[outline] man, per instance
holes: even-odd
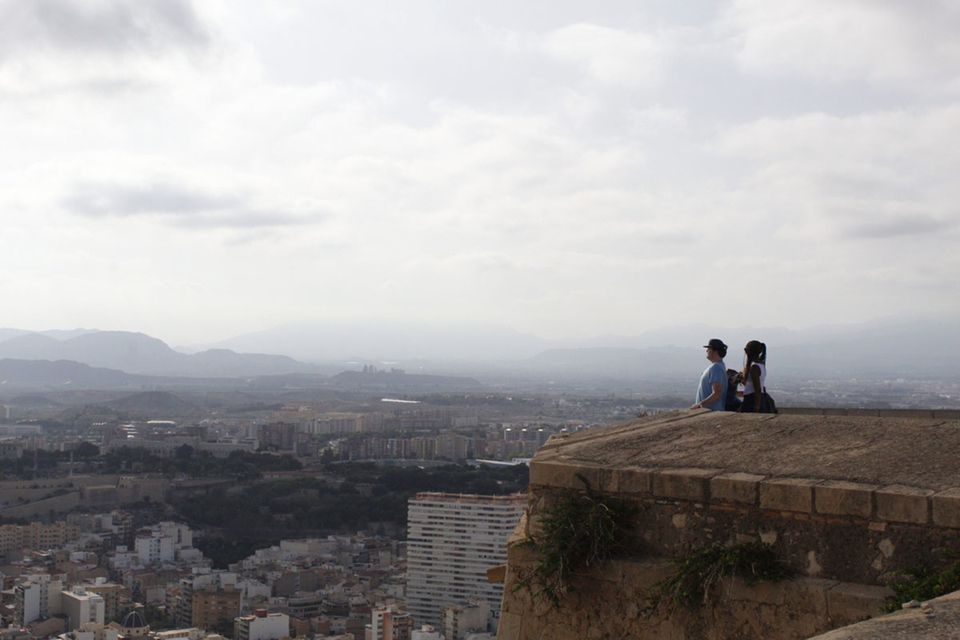
[[[706,357],[711,363],[704,371],[701,377],[696,396],[696,402],[689,408],[694,409],[704,408],[714,411],[724,411],[728,383],[726,367],[723,361],[728,348],[720,339],[712,338],[704,347],[706,351]]]

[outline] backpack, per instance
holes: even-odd
[[[743,402],[737,397],[737,388],[739,375],[738,371],[731,369],[726,369],[727,379],[727,387],[724,410],[737,412]]]

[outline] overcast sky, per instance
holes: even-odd
[[[883,315],[960,313],[960,3],[950,0],[561,1],[549,0],[270,2],[161,0],[95,1],[0,1],[0,325],[31,329],[89,327],[143,331],[174,343],[210,341],[287,322],[346,318],[489,322],[549,337],[639,333],[646,329],[690,323],[805,326],[829,322],[859,322]]]

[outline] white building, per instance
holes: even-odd
[[[48,617],[62,612],[61,599],[64,575],[32,574],[22,577],[20,582],[14,587],[15,605],[15,624],[22,626],[39,619]]]
[[[70,591],[62,592],[62,611],[67,616],[66,627],[68,631],[80,629],[84,624],[93,623],[103,626],[105,615],[105,601],[101,595],[87,591],[82,587],[75,587]]]
[[[280,640],[289,636],[289,615],[282,613],[269,613],[264,609],[258,609],[254,615],[239,617],[235,619],[235,629],[234,640]]]
[[[448,605],[467,605],[472,601],[481,600],[486,602],[493,617],[498,619],[502,594],[502,585],[488,582],[486,573],[488,569],[506,563],[506,543],[522,515],[527,502],[526,495],[493,496],[435,493],[420,493],[409,502],[407,548],[408,563],[407,580],[407,609],[417,622],[442,627],[444,610]]]
[[[172,564],[175,559],[175,552],[174,539],[166,535],[154,535],[151,533],[142,533],[137,535],[135,542],[135,549],[140,565],[145,566],[160,564]]]
[[[187,526],[176,522],[164,521],[138,533],[135,540],[135,552],[140,565],[147,566],[162,564],[172,564],[178,561],[182,563],[197,563],[203,559],[202,553],[192,547],[192,530]]]
[[[430,625],[423,625],[420,630],[414,630],[411,634],[411,640],[445,640],[442,634]]]

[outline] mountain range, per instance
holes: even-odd
[[[145,333],[81,329],[34,332],[0,328],[0,382],[56,380],[55,384],[112,385],[145,385],[158,382],[150,377],[204,379],[305,376],[313,380],[348,369],[356,370],[361,363],[388,363],[414,374],[464,374],[490,378],[520,376],[535,378],[645,380],[686,379],[703,367],[703,343],[718,336],[731,346],[726,362],[732,369],[741,366],[742,346],[748,339],[762,339],[768,344],[768,364],[781,376],[838,379],[860,377],[880,378],[953,379],[960,377],[960,341],[955,332],[960,322],[950,317],[903,320],[882,320],[862,325],[836,325],[800,330],[771,327],[718,328],[705,325],[669,328],[630,336],[607,336],[584,340],[549,340],[503,328],[476,325],[442,326],[423,323],[302,323],[241,335],[186,354]]]
[[[44,332],[36,333],[5,329],[0,331],[0,339],[5,334],[11,336],[0,342],[0,359],[67,361],[82,363],[94,367],[118,370],[130,374],[153,376],[212,377],[238,377],[313,372],[315,367],[282,355],[239,353],[225,349],[211,349],[192,354],[187,354],[176,351],[160,340],[141,333],[121,331]]]

